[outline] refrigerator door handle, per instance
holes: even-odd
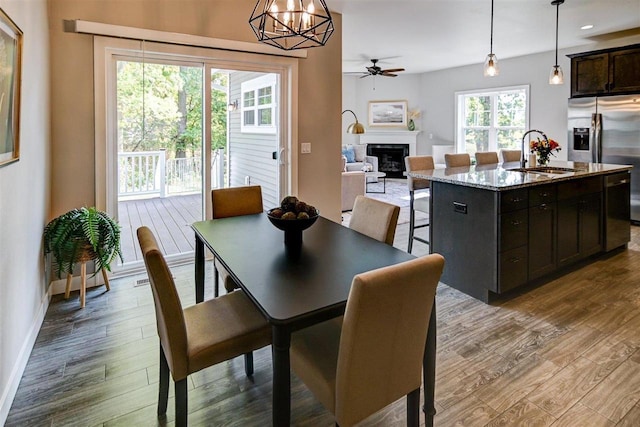
[[[591,130],[593,134],[591,137],[591,141],[593,141],[592,158],[593,163],[602,163],[602,114],[596,113],[592,115],[592,123]]]

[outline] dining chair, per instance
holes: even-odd
[[[448,153],[444,155],[446,168],[459,167],[466,166],[470,166],[471,162],[470,159],[470,155],[467,153],[462,153],[452,154]]]
[[[389,203],[363,196],[357,196],[352,211],[349,228],[375,239],[381,242],[393,245],[400,209],[400,207]]]
[[[429,240],[415,236],[415,229],[427,227],[430,225],[429,222],[416,226],[415,223],[415,212],[418,211],[429,215],[430,196],[428,191],[420,191],[417,199],[415,192],[418,190],[429,189],[430,181],[426,179],[414,178],[407,174],[407,182],[410,198],[410,212],[409,227],[408,252],[412,253],[413,239],[429,245]],[[407,156],[405,159],[406,173],[418,170],[433,170],[435,167],[434,158],[431,156]]]
[[[407,396],[407,426],[419,426],[420,387],[422,382],[422,370],[428,326],[436,290],[444,265],[444,258],[438,254],[432,254],[398,264],[358,274],[353,279],[344,316],[303,329],[292,334],[290,357],[292,369],[324,406],[334,414],[337,426],[350,427],[404,396]]]
[[[512,149],[514,150],[508,149],[502,149],[501,152],[502,161],[505,162],[520,162],[522,153],[521,150]]]
[[[212,218],[214,219],[245,215],[263,213],[263,203],[261,189],[257,184],[253,186],[247,186],[213,189],[211,193],[212,201]],[[239,287],[219,261],[214,256],[214,296],[218,298],[219,292],[219,281],[221,277],[226,291],[230,292]]]
[[[498,161],[498,156],[497,152],[496,152],[490,151],[492,152],[477,152],[475,153],[476,165],[495,164],[496,164],[500,161]]]
[[[137,229],[137,234],[151,286],[155,308],[157,329],[160,340],[160,374],[157,415],[162,417],[167,411],[170,372],[175,384],[175,421],[178,426],[187,426],[187,376],[208,367],[244,354],[247,363],[247,357],[252,351],[271,344],[271,329],[267,321],[242,291],[233,292],[183,309],[173,278],[151,230],[144,226]],[[253,375],[253,364],[245,363],[245,370],[248,376]]]

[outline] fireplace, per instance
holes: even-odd
[[[409,144],[367,144],[367,155],[378,157],[378,171],[386,173],[387,177],[396,178],[406,178],[406,176],[402,173],[406,171],[404,158],[409,155]]]

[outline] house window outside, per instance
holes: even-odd
[[[528,127],[529,107],[529,86],[521,86],[480,91],[456,93],[457,113],[457,152],[466,152],[473,156],[477,151],[498,151],[502,149],[520,149],[522,136]]]
[[[273,73],[241,83],[242,105],[241,103],[242,112],[241,133],[253,133],[276,134],[276,127],[274,121],[275,117],[276,105],[275,95],[276,77]]]

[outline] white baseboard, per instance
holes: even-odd
[[[38,311],[35,315],[28,333],[24,341],[15,364],[11,372],[6,388],[2,392],[0,396],[0,426],[4,426],[21,380],[23,374],[47,311],[52,294],[51,291],[52,287],[50,286],[48,291],[44,296]]]

